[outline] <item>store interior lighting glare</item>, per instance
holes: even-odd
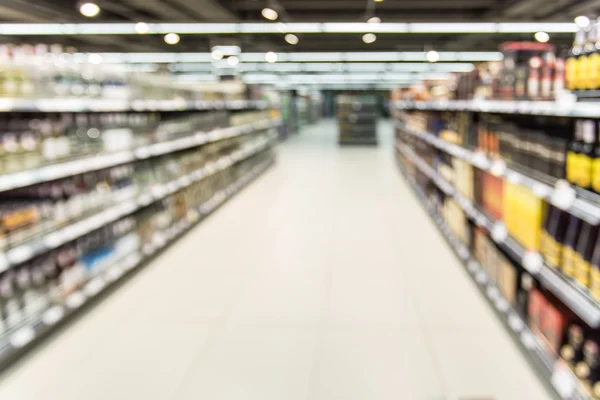
[[[585,28],[589,26],[591,21],[590,20],[587,16],[577,16],[574,20],[575,24],[579,27],[581,28]]]
[[[96,16],[100,13],[101,9],[100,8],[97,4],[89,2],[88,2],[81,4],[79,8],[81,14],[86,17],[91,18],[95,17]]]
[[[277,20],[278,16],[278,15],[277,11],[276,11],[271,8],[264,8],[261,12],[262,16],[268,20],[272,21]]]
[[[222,34],[270,34],[293,33],[421,33],[534,33],[540,31],[551,33],[575,33],[579,28],[578,23],[553,22],[484,22],[454,23],[429,22],[409,23],[383,23],[374,24],[366,22],[348,22],[342,23],[328,22],[316,23],[294,22],[286,23],[284,33],[280,23],[154,23],[148,24],[150,34],[165,34],[170,33],[203,35]],[[70,35],[99,35],[104,34],[119,35],[138,34],[135,23],[94,23],[72,24],[20,24],[1,24],[0,29],[0,35],[37,35],[41,36]],[[584,19],[578,19],[579,23]]]
[[[362,39],[364,43],[369,44],[373,43],[377,40],[377,36],[375,34],[371,33],[365,33],[367,34],[363,35]]]
[[[325,52],[319,53],[297,52],[278,53],[278,62],[410,62],[427,62],[426,52]],[[167,53],[100,53],[105,63],[167,63],[210,62],[214,60],[211,53],[184,53],[171,52]],[[440,62],[467,62],[500,61],[503,57],[501,52],[438,52]],[[265,62],[265,53],[239,53],[239,62]],[[87,53],[77,53],[72,56],[77,60],[86,61]]]
[[[541,31],[540,32],[536,32],[534,36],[537,41],[543,43],[545,43],[549,41],[550,39],[550,37],[548,33]]]
[[[299,40],[299,39],[296,35],[289,33],[285,35],[285,41],[290,44],[294,45],[298,44]]]

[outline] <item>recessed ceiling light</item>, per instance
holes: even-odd
[[[590,19],[586,16],[577,16],[574,20],[575,24],[581,28],[585,28],[589,26],[590,24]]]
[[[238,65],[239,61],[238,57],[236,56],[231,56],[227,58],[227,64],[231,66],[235,66]]]
[[[218,50],[215,50],[211,52],[211,57],[215,60],[221,60],[223,57],[224,56],[222,52]]]
[[[164,36],[164,40],[167,44],[174,45],[180,42],[180,37],[178,34],[174,33],[169,33]]]
[[[426,57],[426,58],[428,61],[433,63],[439,61],[440,57],[439,53],[437,51],[431,50],[427,52]]]
[[[148,33],[150,29],[148,24],[144,22],[139,22],[135,24],[135,28],[136,32],[140,34],[144,34]]]
[[[81,14],[89,18],[97,16],[100,12],[100,8],[97,4],[88,2],[88,3],[82,3],[79,9]]]
[[[377,38],[375,34],[372,33],[368,33],[364,35],[363,34],[362,39],[364,43],[370,44],[376,41]]]
[[[290,44],[295,45],[299,42],[299,38],[296,35],[292,34],[286,34],[285,37],[285,41]]]
[[[277,20],[278,16],[278,13],[274,10],[270,8],[264,8],[261,12],[262,16],[267,19],[272,21]]]
[[[265,54],[265,60],[270,63],[274,63],[276,62],[278,58],[277,54],[271,51],[270,51]]]
[[[536,32],[534,35],[535,38],[538,42],[545,43],[549,41],[550,37],[548,33],[541,31],[540,32]]]
[[[366,21],[369,23],[380,23],[382,22],[380,18],[375,16],[370,18]]]
[[[382,2],[385,0],[374,0],[374,2]]]

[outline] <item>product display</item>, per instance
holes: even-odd
[[[124,273],[123,265],[130,269],[170,241],[175,234],[212,210],[273,159],[270,148],[276,139],[277,114],[269,110],[211,111],[184,111],[171,112],[70,112],[52,113],[30,112],[1,114],[0,143],[0,246],[3,251],[0,261],[0,364],[5,363],[45,330],[51,329],[58,313],[62,316],[73,312],[85,301]]]
[[[593,191],[597,121],[585,119],[534,117],[508,114],[474,113],[463,111],[417,111],[396,111],[397,156],[406,175],[415,182],[428,204],[435,205],[435,215],[460,258],[468,261],[470,254],[486,275],[473,273],[477,283],[493,285],[487,291],[499,292],[510,308],[527,322],[540,352],[533,354],[552,370],[554,363],[566,362],[579,383],[579,390],[583,398],[596,398],[600,393],[600,376],[597,372],[598,347],[594,339],[600,328],[600,268],[599,226],[591,193],[583,203],[565,202],[562,183],[553,188],[549,186],[567,179],[576,189],[572,197]],[[503,313],[508,309],[502,304],[497,304],[494,293],[491,298]],[[508,324],[513,319],[508,311]]]
[[[336,103],[339,131],[339,144],[362,144],[373,145],[377,144],[376,128],[376,124],[378,116],[377,109],[377,99],[375,95],[342,95],[338,96]]]

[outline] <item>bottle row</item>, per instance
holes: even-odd
[[[35,168],[62,161],[80,158],[100,153],[110,153],[137,148],[153,143],[158,143],[230,126],[238,126],[271,118],[270,111],[253,111],[239,112],[213,111],[215,112],[163,113],[96,113],[28,114],[13,113],[0,116],[0,174],[12,173]]]
[[[492,160],[502,160],[512,169],[522,172],[539,180],[552,184],[559,179],[565,179],[578,188],[600,193],[600,125],[598,119],[581,119],[550,117],[538,117],[518,115],[476,114],[465,112],[434,112],[406,113],[408,127],[431,133],[450,143],[460,145],[470,150],[483,153]]]
[[[568,54],[566,64],[566,76],[567,88],[571,90],[595,90],[600,88],[600,19],[593,20],[588,26],[577,31],[575,35],[573,45]]]
[[[0,96],[4,98],[74,98],[131,99],[166,99],[177,98],[213,100],[242,100],[245,93],[242,87],[235,91],[224,92],[216,86],[212,87],[206,85],[201,89],[174,80],[169,69],[158,64],[153,65],[147,71],[135,70],[128,63],[104,63],[101,54],[77,54],[75,48],[58,45],[20,45],[2,44],[0,48]]]
[[[492,220],[503,223],[509,235],[519,243],[525,250],[540,253],[548,265],[570,282],[587,290],[593,298],[600,301],[600,247],[599,226],[583,220],[547,203],[530,190],[476,168],[462,160],[448,154],[411,135],[398,130],[397,139],[412,148],[414,152],[465,198]],[[454,232],[460,237],[465,237],[465,233]]]
[[[580,382],[596,398],[600,398],[600,331],[591,328],[550,292],[545,289],[531,274],[518,264],[491,239],[486,232],[471,221],[457,202],[451,197],[447,196],[430,179],[399,153],[399,158],[405,169],[425,195],[428,202],[434,206],[436,214],[440,216],[455,238],[467,248],[477,262],[481,265],[509,305],[514,310],[527,322],[530,329],[544,349],[553,358],[561,358],[569,365]]]
[[[45,310],[54,305],[63,305],[70,295],[119,260],[136,251],[142,251],[148,246],[152,246],[163,237],[169,227],[188,217],[191,210],[196,210],[211,199],[217,193],[251,172],[255,167],[264,163],[273,157],[270,150],[266,150],[192,184],[171,195],[111,224],[98,229],[0,274],[0,334],[12,332],[35,319]],[[0,337],[0,341],[8,339],[5,335]]]
[[[23,243],[42,238],[47,234],[78,219],[95,213],[144,193],[151,193],[153,186],[165,184],[212,164],[223,157],[238,151],[242,151],[267,137],[267,132],[258,130],[250,134],[205,144],[205,145],[127,164],[71,176],[66,178],[11,190],[0,193],[0,249],[11,248]]]

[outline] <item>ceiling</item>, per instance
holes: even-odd
[[[600,2],[593,0],[388,0],[376,3],[372,0],[122,0],[95,0],[103,10],[97,18],[89,19],[79,14],[77,0],[3,0],[0,4],[0,21],[26,23],[52,23],[132,22],[262,22],[261,10],[268,6],[277,10],[282,22],[365,22],[369,16],[378,16],[385,22],[416,22],[547,21],[572,21],[574,16],[597,14],[600,10]],[[300,42],[296,47],[287,44],[282,35],[242,35],[236,38],[244,52],[287,51],[421,51],[431,48],[443,51],[494,51],[500,43],[509,40],[532,40],[532,34],[379,34],[376,42],[368,45],[362,42],[360,34],[299,34]],[[211,46],[224,36],[208,35],[181,35],[181,42],[175,46],[166,45],[161,35],[115,35],[81,36],[54,37],[30,36],[0,36],[0,41],[15,43],[60,43],[73,46],[83,52],[152,52],[156,51],[197,52],[209,52]],[[565,48],[572,42],[572,34],[552,34],[552,42]]]

